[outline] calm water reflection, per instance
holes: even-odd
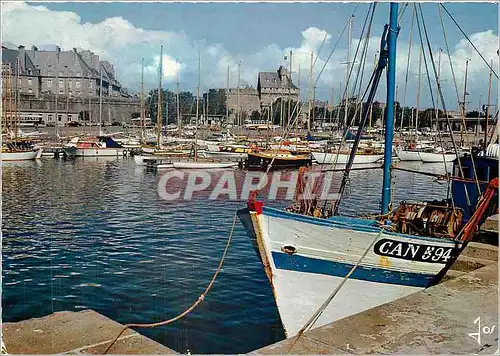
[[[44,159],[40,162],[3,163],[2,181],[3,185],[3,286],[2,300],[4,321],[15,321],[47,315],[55,311],[93,309],[121,323],[158,321],[177,315],[199,297],[217,266],[229,232],[235,210],[245,204],[234,202],[193,200],[184,202],[167,202],[159,198],[157,190],[158,175],[135,165],[133,160],[99,158],[69,161]],[[167,327],[137,330],[142,333],[180,352],[205,353],[244,353],[282,339],[284,335],[271,291],[259,261],[242,227],[238,223],[225,265],[208,297],[196,310],[180,321]],[[381,170],[352,172],[350,185],[341,210],[347,216],[378,210],[380,197]],[[396,171],[395,199],[443,198],[446,194],[446,184],[442,185],[430,178]],[[440,172],[443,164],[432,165],[413,163],[408,168]],[[283,202],[273,203],[280,207]]]

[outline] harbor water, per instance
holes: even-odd
[[[123,324],[156,322],[174,317],[192,304],[202,293],[218,265],[230,231],[236,209],[245,206],[244,202],[195,200],[168,202],[158,195],[159,172],[149,171],[136,165],[133,159],[91,159],[59,160],[46,158],[40,161],[4,162],[2,177],[3,269],[2,290],[3,322],[9,322],[44,316],[57,311],[91,309]],[[141,333],[181,353],[245,353],[285,338],[271,289],[261,264],[241,224],[237,221],[231,245],[221,273],[203,303],[186,317],[168,326],[151,329],[136,329]],[[378,211],[381,194],[382,170],[352,171],[340,212],[346,215],[357,215]],[[447,193],[447,184],[434,178],[395,170],[394,201],[418,199],[444,199]],[[406,168],[444,174],[443,164],[427,164],[408,162]],[[278,201],[271,205],[284,207],[288,202]]]

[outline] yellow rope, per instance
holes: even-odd
[[[196,301],[188,308],[183,312],[175,317],[164,321],[154,323],[146,324],[136,323],[128,324],[124,325],[121,331],[105,350],[102,354],[107,354],[110,349],[116,342],[123,333],[129,328],[135,327],[142,328],[152,328],[160,326],[164,326],[176,321],[182,318],[188,314],[193,310],[203,301],[213,285],[217,277],[221,270],[228,251],[234,230],[237,219],[237,215],[235,211],[233,222],[229,236],[223,253],[217,269],[214,274],[211,280],[204,291]]]

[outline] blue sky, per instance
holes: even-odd
[[[275,71],[280,64],[284,64],[283,57],[291,48],[295,53],[295,73],[299,62],[301,66],[301,87],[307,96],[307,80],[310,52],[317,52],[326,33],[328,37],[314,70],[316,76],[324,63],[347,20],[358,3],[114,3],[51,3],[33,2],[3,11],[3,41],[28,46],[58,44],[65,50],[73,47],[89,49],[114,63],[119,80],[134,91],[139,88],[141,56],[146,58],[146,87],[154,87],[156,80],[155,68],[159,61],[159,44],[164,43],[164,85],[173,89],[176,73],[179,68],[182,89],[195,91],[197,78],[197,54],[199,48],[202,58],[202,90],[211,87],[225,87],[227,65],[231,67],[231,87],[235,85],[237,62],[242,60],[242,82],[256,87],[258,71]],[[491,3],[444,3],[465,32],[472,37],[489,62],[493,57],[498,68],[498,5]],[[459,90],[463,91],[463,76],[466,58],[471,58],[469,84],[471,105],[478,102],[480,94],[486,101],[488,70],[447,15],[443,12],[444,20]],[[317,85],[317,98],[327,100],[331,88],[340,93],[340,82],[345,83],[345,67],[339,63],[346,58],[347,36],[343,36]],[[410,25],[413,10],[411,5],[406,8],[401,24],[402,28],[398,42],[398,81],[401,99],[403,92]],[[433,49],[437,53],[439,47],[445,48],[436,2],[422,5]],[[388,18],[389,3],[378,3],[368,53],[370,64],[379,44],[379,37]],[[418,64],[418,50],[416,32],[414,27],[411,63],[407,94],[407,104],[415,104]],[[444,55],[442,68],[443,88],[452,108],[456,106],[456,97],[448,62]],[[353,28],[354,46],[356,46],[369,4],[363,3],[357,7]],[[430,105],[427,85],[422,81],[422,105]],[[36,32],[24,30],[33,22],[38,24]]]

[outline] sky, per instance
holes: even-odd
[[[2,44],[8,46],[35,45],[40,49],[49,49],[58,44],[63,50],[88,49],[114,64],[118,80],[133,93],[140,90],[142,56],[145,63],[145,91],[158,87],[160,47],[163,43],[163,86],[174,91],[178,72],[181,90],[196,92],[198,77],[198,54],[200,54],[200,86],[202,92],[210,88],[224,88],[227,84],[227,68],[230,67],[230,87],[236,87],[239,61],[241,85],[257,86],[257,76],[259,71],[276,71],[280,65],[289,66],[289,53],[292,49],[292,70],[294,80],[297,84],[300,65],[300,85],[302,98],[307,98],[311,52],[314,52],[313,80],[316,88],[316,99],[329,101],[333,87],[334,103],[345,90],[348,47],[348,31],[342,32],[353,13],[350,55],[352,59],[360,40],[362,28],[370,5],[366,3],[153,3],[109,2],[105,3],[65,2],[2,2]],[[452,64],[459,95],[463,96],[466,60],[470,59],[467,78],[468,106],[470,110],[487,101],[489,69],[447,14],[441,9]],[[487,61],[493,60],[493,67],[498,75],[498,23],[499,5],[494,3],[445,3],[445,6]],[[420,41],[416,20],[411,31],[414,6],[400,3],[401,16],[397,50],[397,71],[398,101],[407,105],[416,105],[418,83]],[[438,67],[439,49],[442,49],[440,75],[446,108],[457,109],[458,102],[437,3],[426,3],[421,5],[436,67]],[[378,3],[373,19],[363,75],[362,91],[366,88],[384,26],[389,17],[389,3]],[[420,107],[432,106],[425,64],[422,60],[420,100]],[[352,90],[356,72],[363,61],[359,53],[349,82]],[[424,52],[430,72],[434,95],[436,83],[429,54]],[[385,75],[381,82],[376,99],[385,101]],[[497,80],[494,76],[492,100],[494,105],[497,97]],[[407,66],[410,31],[412,41],[409,62]]]

